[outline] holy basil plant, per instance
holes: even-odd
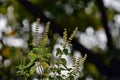
[[[26,80],[30,78],[31,76],[35,76],[37,75],[40,80],[76,80],[78,78],[78,74],[80,76],[82,72],[81,69],[86,59],[87,55],[85,54],[83,58],[77,58],[75,57],[69,52],[68,47],[72,47],[71,41],[74,37],[78,30],[77,26],[75,29],[69,38],[68,39],[67,31],[68,30],[64,29],[63,36],[63,42],[59,44],[62,45],[58,48],[56,48],[56,57],[54,57],[52,53],[51,54],[49,50],[46,46],[48,39],[48,34],[50,23],[50,22],[47,23],[41,40],[40,39],[40,44],[38,39],[40,19],[37,19],[36,24],[36,29],[35,31],[32,45],[34,46],[32,50],[30,51],[26,57],[26,59],[23,59],[21,65],[20,63],[17,67],[18,70],[17,73],[19,76],[23,76],[23,79]],[[66,58],[62,57],[64,55],[71,57],[72,65],[72,67],[68,67]],[[64,74],[65,73],[67,74]]]

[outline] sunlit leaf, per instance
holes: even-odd
[[[30,66],[34,64],[34,59],[32,59],[25,67],[25,68],[29,68]]]
[[[47,59],[50,59],[51,57],[51,53],[48,53],[45,55]]]
[[[31,52],[28,54],[32,59],[36,59],[38,56],[38,55]]]
[[[36,66],[32,66],[30,69],[30,74],[33,74],[35,72],[36,68]]]
[[[44,62],[42,62],[42,65],[44,69],[45,69],[49,67],[48,63]]]

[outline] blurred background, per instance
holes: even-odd
[[[82,57],[85,53],[86,54],[88,55],[87,59],[85,63],[83,72],[84,74],[81,79],[82,80],[120,80],[120,26],[120,0],[0,0],[0,80],[19,80],[19,77],[16,76],[16,67],[20,62],[21,58],[25,57],[28,52],[32,49],[31,45],[33,37],[33,33],[35,32],[35,27],[36,23],[35,22],[37,18],[40,18],[39,34],[40,38],[42,34],[43,33],[45,24],[49,21],[51,22],[50,30],[48,36],[49,36],[49,40],[48,44],[51,51],[52,53],[53,51],[56,46],[58,41],[61,40],[64,28],[68,29],[68,34],[70,35],[75,27],[79,27],[79,30],[72,42],[73,46],[71,50],[74,55],[76,53],[81,55]],[[31,79],[34,80],[38,80],[36,79]]]

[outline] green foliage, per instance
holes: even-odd
[[[49,52],[48,47],[46,47],[47,39],[47,35],[50,23],[49,21],[46,25],[46,28],[43,34],[43,37],[40,43],[40,45],[38,45],[38,41],[37,39],[38,35],[37,34],[39,33],[37,32],[35,34],[36,37],[33,38],[35,38],[33,43],[36,43],[32,45],[36,47],[33,47],[33,48],[28,54],[27,56],[29,60],[28,62],[23,61],[23,63],[16,67],[18,68],[17,74],[22,75],[26,78],[24,79],[26,79],[31,76],[37,74],[35,75],[40,75],[42,80],[44,79],[55,80],[64,80],[62,79],[69,80],[74,80],[76,77],[76,73],[79,72],[79,66],[80,68],[83,64],[86,58],[86,54],[85,57],[83,59],[79,60],[79,62],[74,60],[74,61],[73,65],[74,69],[73,68],[69,68],[67,67],[67,63],[66,59],[61,56],[64,55],[68,55],[72,57],[72,56],[68,51],[67,47],[69,46],[71,45],[69,45],[71,41],[75,35],[78,29],[79,28],[75,28],[75,29],[68,40],[67,39],[67,32],[66,28],[64,33],[63,34],[63,36],[64,40],[61,46],[64,49],[58,48],[55,50],[57,51],[56,54],[57,58],[55,58],[51,55],[53,54]],[[68,75],[70,76],[67,76],[63,74],[62,75],[62,71],[68,71]],[[39,28],[36,28],[36,31],[39,31],[37,29]],[[53,74],[53,75],[51,74],[52,72]]]
[[[30,70],[30,73],[31,75],[34,74],[36,67],[37,66],[32,66]]]
[[[56,56],[59,56],[57,55],[62,54],[62,52],[60,48],[55,49],[57,50]]]
[[[63,49],[63,50],[66,56],[67,54],[68,56],[68,49]]]

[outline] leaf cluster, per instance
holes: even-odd
[[[24,59],[23,63],[18,66],[17,65],[18,71],[16,72],[20,75],[22,75],[27,78],[26,79],[31,76],[36,74],[36,73],[40,76],[42,76],[39,78],[43,79],[56,80],[75,80],[76,78],[76,73],[78,72],[80,73],[81,71],[79,69],[83,64],[86,59],[86,55],[80,60],[79,58],[76,62],[75,60],[71,54],[69,52],[67,47],[69,46],[71,45],[69,45],[71,41],[75,35],[78,29],[79,28],[75,28],[75,29],[71,35],[70,38],[67,38],[67,32],[65,28],[65,31],[63,33],[63,37],[64,39],[61,46],[64,49],[58,48],[56,50],[56,54],[57,58],[54,58],[50,52],[49,51],[47,47],[46,48],[47,35],[50,22],[48,23],[47,23],[45,31],[43,35],[43,37],[41,41],[43,41],[43,42],[40,42],[40,45],[33,45],[36,46],[29,52],[27,56],[29,59],[30,60],[26,63]],[[61,56],[63,56],[64,55],[69,56],[73,58],[73,67],[71,68],[70,69],[67,65],[67,60]],[[61,72],[66,71],[68,72],[67,75],[66,75]],[[35,41],[36,44],[37,44],[37,39]],[[38,35],[37,36],[34,38],[37,38]],[[37,29],[36,31],[38,31]],[[44,42],[44,44],[42,43]]]

